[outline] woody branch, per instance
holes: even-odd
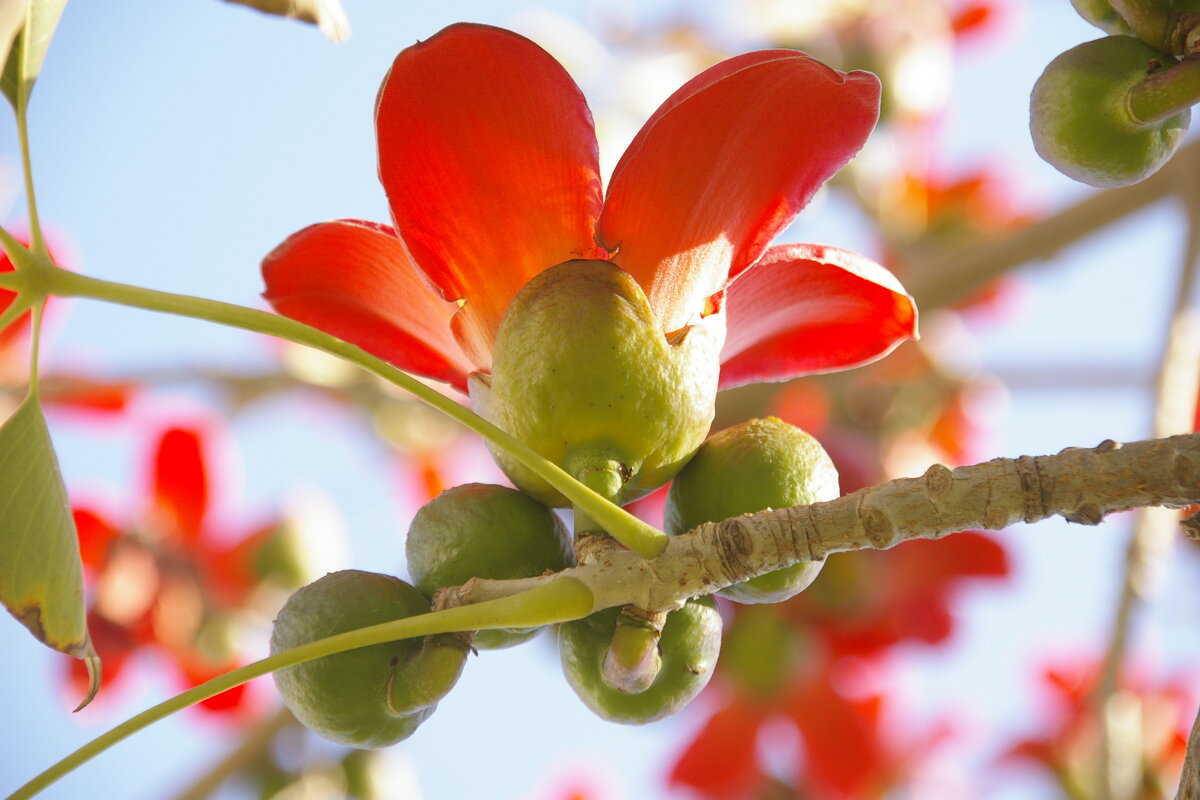
[[[578,566],[555,575],[514,581],[475,580],[442,592],[438,602],[441,607],[466,604],[508,595],[564,575],[586,583],[595,598],[595,609],[630,604],[650,610],[674,608],[691,596],[711,593],[723,587],[800,561],[821,559],[833,552],[889,548],[907,540],[937,538],[962,530],[998,530],[1019,522],[1031,523],[1057,515],[1079,524],[1097,525],[1110,513],[1148,506],[1183,507],[1200,503],[1200,433],[1122,444],[1108,440],[1093,448],[1069,448],[1055,455],[1004,458],[954,469],[934,464],[921,477],[898,479],[823,503],[764,511],[701,526],[672,539],[658,558],[644,559],[616,544],[592,553]]]

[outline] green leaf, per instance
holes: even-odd
[[[93,685],[81,708],[94,696],[99,682],[99,663],[87,630],[81,559],[74,521],[44,416],[36,396],[32,393],[0,428],[0,602],[43,643],[56,650],[86,660]]]
[[[0,6],[5,7],[0,13],[0,25],[11,24],[18,14],[10,9],[15,5],[21,10],[20,19],[15,28],[15,38],[11,37],[14,30],[0,27],[0,34],[5,37],[0,46],[9,48],[3,72],[0,76],[0,89],[15,109],[22,109],[28,101],[34,83],[38,75],[51,39],[62,13],[66,0],[0,0]]]

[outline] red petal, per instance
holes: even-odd
[[[153,466],[153,523],[162,533],[179,535],[186,541],[197,540],[208,505],[208,482],[200,438],[197,432],[180,428],[172,428],[163,433],[155,452]]]
[[[221,668],[192,655],[183,655],[178,660],[180,669],[189,687],[194,687],[234,669],[240,665],[234,663],[227,663]],[[197,707],[219,713],[233,712],[241,709],[247,697],[247,684],[243,683],[219,693],[200,702]]]
[[[594,221],[602,205],[597,148],[590,112],[579,89],[561,66],[536,44],[510,31],[474,24],[456,24],[399,54],[380,90],[376,113],[380,178],[388,194],[396,227],[415,260],[448,300],[467,299],[460,322],[463,345],[480,352],[475,366],[486,368],[495,331],[511,298],[534,274],[566,260],[600,256],[593,242]]]
[[[638,279],[667,330],[677,329],[702,311],[706,299],[761,256],[771,240],[801,210],[818,188],[860,149],[877,120],[880,89],[876,76],[863,72],[841,73],[793,50],[769,50],[729,59],[696,77],[668,99],[642,129],[616,167],[598,229],[597,241],[617,253],[612,259]]]
[[[78,537],[81,559],[84,565],[91,567],[102,567],[107,559],[110,548],[115,541],[122,536],[121,532],[111,525],[100,515],[90,510],[76,507],[72,511]]]
[[[928,592],[946,592],[962,579],[972,577],[1006,577],[1010,571],[1006,549],[1002,544],[987,534],[975,531],[964,531],[940,540],[914,540],[893,551],[899,580]]]
[[[787,709],[799,728],[805,741],[807,774],[819,793],[846,798],[871,796],[866,789],[878,779],[887,766],[887,757],[880,739],[873,707],[870,701],[851,701],[834,691],[826,680],[814,680],[806,684],[794,695]]]
[[[0,331],[0,347],[6,347],[13,342],[23,338],[28,332],[31,324],[31,312],[26,311],[9,325]],[[0,314],[6,311],[16,298],[17,294],[6,289],[0,289]],[[0,273],[14,271],[14,266],[6,253],[0,252]]]
[[[46,401],[64,409],[86,412],[96,412],[104,414],[125,412],[138,385],[132,382],[104,382],[81,375],[58,375],[52,380],[48,380],[43,383],[43,396]]]
[[[735,703],[712,715],[672,768],[669,781],[673,785],[688,786],[698,791],[704,798],[747,797],[762,777],[757,763],[756,746],[758,731],[764,716],[751,706]]]
[[[466,392],[466,375],[471,369],[450,331],[450,321],[457,307],[441,299],[420,273],[391,227],[356,220],[342,220],[309,226],[288,238],[263,260],[264,296],[278,312],[326,331],[408,371],[449,382]]]
[[[727,337],[722,354],[721,389],[754,382],[785,380],[803,375],[851,368],[882,357],[905,339],[916,338],[917,311],[913,301],[890,272],[864,257],[842,249],[812,245],[786,245],[771,248],[763,258],[726,289]]]

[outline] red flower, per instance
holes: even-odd
[[[89,626],[109,685],[117,680],[130,656],[139,651],[157,652],[173,663],[183,681],[193,686],[236,666],[236,655],[224,646],[224,629],[262,579],[260,559],[280,525],[261,526],[242,536],[229,538],[217,533],[210,522],[210,476],[204,435],[193,428],[171,427],[159,436],[151,454],[148,473],[149,501],[138,518],[125,524],[108,520],[105,515],[77,504],[73,510],[90,591]],[[209,710],[228,711],[240,708],[245,691],[244,685],[203,702]],[[87,685],[81,662],[72,661],[73,681]]]
[[[922,642],[932,645],[943,643],[954,631],[953,602],[955,591],[971,578],[1005,579],[1010,574],[1006,552],[995,539],[982,533],[967,531],[936,541],[914,540],[887,551],[869,551],[832,555],[818,580],[800,596],[784,607],[797,626],[817,633],[831,651],[837,654],[871,656],[902,642]]]
[[[1137,798],[1167,797],[1167,788],[1178,782],[1195,707],[1195,673],[1176,676],[1168,680],[1154,679],[1139,670],[1126,670],[1109,711],[1121,727],[1120,746],[1131,750],[1113,755],[1137,767],[1132,783],[1141,790]],[[1100,682],[1101,663],[1076,659],[1071,663],[1048,666],[1042,674],[1045,713],[1036,728],[1041,735],[1019,741],[1004,754],[1003,761],[1032,761],[1044,768],[1069,793],[1089,784],[1097,773],[1102,735],[1095,694]]]
[[[900,729],[884,712],[896,699],[867,686],[848,692],[839,687],[848,681],[835,679],[835,674],[845,678],[846,665],[827,661],[793,673],[791,683],[767,700],[738,694],[706,720],[673,765],[668,781],[673,785],[690,787],[701,797],[711,800],[768,796],[769,780],[760,744],[773,725],[791,726],[799,735],[790,791],[785,795],[823,800],[840,800],[889,796],[904,784],[905,774],[910,774],[946,740],[954,725],[945,719],[929,727]]]
[[[880,89],[876,77],[864,72],[840,73],[795,50],[771,50],[745,54],[720,63],[683,86],[652,116],[618,163],[606,196],[602,194],[592,116],[578,87],[548,53],[518,34],[481,25],[457,24],[399,54],[382,85],[376,107],[380,175],[396,227],[354,220],[321,223],[295,233],[264,259],[265,296],[279,312],[330,332],[412,372],[442,380],[466,391],[468,373],[489,370],[497,327],[512,298],[534,275],[571,259],[607,259],[637,278],[666,333],[677,331],[710,314],[724,314],[728,333],[722,354],[721,387],[844,368],[877,358],[915,334],[916,308],[892,274],[860,255],[819,245],[768,246],[830,176],[859,150],[877,120]]]
[[[49,375],[43,374],[40,384],[42,400],[58,409],[97,414],[111,414],[124,412],[135,386],[128,382],[104,382],[77,373],[56,373]],[[23,385],[27,382],[30,353],[28,342],[32,328],[32,312],[27,310],[0,331],[0,382]],[[0,315],[8,310],[17,297],[16,293],[6,289],[0,289]],[[0,273],[13,272],[15,267],[8,255],[0,249]],[[64,304],[52,297],[47,299],[46,307],[50,316]],[[17,240],[28,247],[28,236],[18,234]],[[52,261],[59,263],[58,255],[52,250],[49,254]],[[43,323],[43,343],[46,337]]]

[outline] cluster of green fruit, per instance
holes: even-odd
[[[406,549],[413,585],[391,576],[354,570],[332,573],[297,591],[278,614],[272,639],[273,653],[339,633],[429,611],[431,596],[442,587],[460,585],[473,577],[504,579],[531,577],[567,568],[573,561],[568,530],[553,511],[522,492],[491,484],[468,484],[445,491],[417,512],[409,530]],[[446,635],[374,645],[289,667],[276,673],[276,683],[287,705],[305,725],[332,741],[359,747],[383,746],[408,738],[456,682],[471,648],[492,649],[514,646],[532,638],[538,630],[488,630],[469,636]],[[705,686],[715,666],[721,641],[721,619],[712,598],[702,597],[666,614],[665,622],[650,638],[651,667],[639,662],[620,670],[622,630],[642,631],[625,610],[614,607],[557,627],[557,642],[566,679],[586,705],[605,719],[632,724],[651,722],[677,712]],[[811,436],[775,418],[748,421],[710,437],[676,477],[668,494],[666,524],[668,533],[681,533],[703,523],[753,511],[832,499],[838,495],[837,474],[826,453]],[[818,574],[822,562],[804,562],[722,590],[722,594],[741,603],[779,602],[806,588]],[[642,677],[632,686],[614,677],[633,673]]]
[[[1097,187],[1123,186],[1139,182],[1161,168],[1179,147],[1189,127],[1191,106],[1200,100],[1200,74],[1196,60],[1200,53],[1200,1],[1185,0],[1071,0],[1079,15],[1109,35],[1065,51],[1048,65],[1031,92],[1030,127],[1035,147],[1040,156],[1069,177]]]
[[[777,419],[751,420],[705,439],[712,420],[720,336],[701,325],[665,336],[638,282],[608,262],[572,261],[547,270],[530,281],[511,304],[500,327],[490,376],[476,376],[471,394],[479,412],[613,503],[624,504],[673,479],[666,504],[666,533],[675,534],[740,514],[834,499],[839,492],[836,468],[813,437]],[[576,508],[575,542],[551,506],[567,505],[565,498],[507,453],[496,452],[497,460],[518,489],[472,483],[445,491],[418,511],[408,531],[406,553],[412,585],[390,576],[354,571],[333,573],[298,591],[278,614],[272,641],[273,653],[347,631],[428,611],[439,589],[463,585],[473,578],[504,580],[536,577],[568,568],[602,530]],[[721,643],[721,618],[712,597],[697,597],[670,611],[612,607],[556,627],[558,647],[566,680],[588,707],[605,719],[632,724],[648,723],[675,713],[699,693],[713,673]],[[508,628],[385,643],[301,663],[275,673],[284,701],[306,725],[334,741],[357,746],[382,746],[408,737],[458,680],[469,650],[510,647],[530,639],[537,631]],[[742,604],[777,602],[799,593],[813,581],[822,563],[805,561],[721,590]]]

